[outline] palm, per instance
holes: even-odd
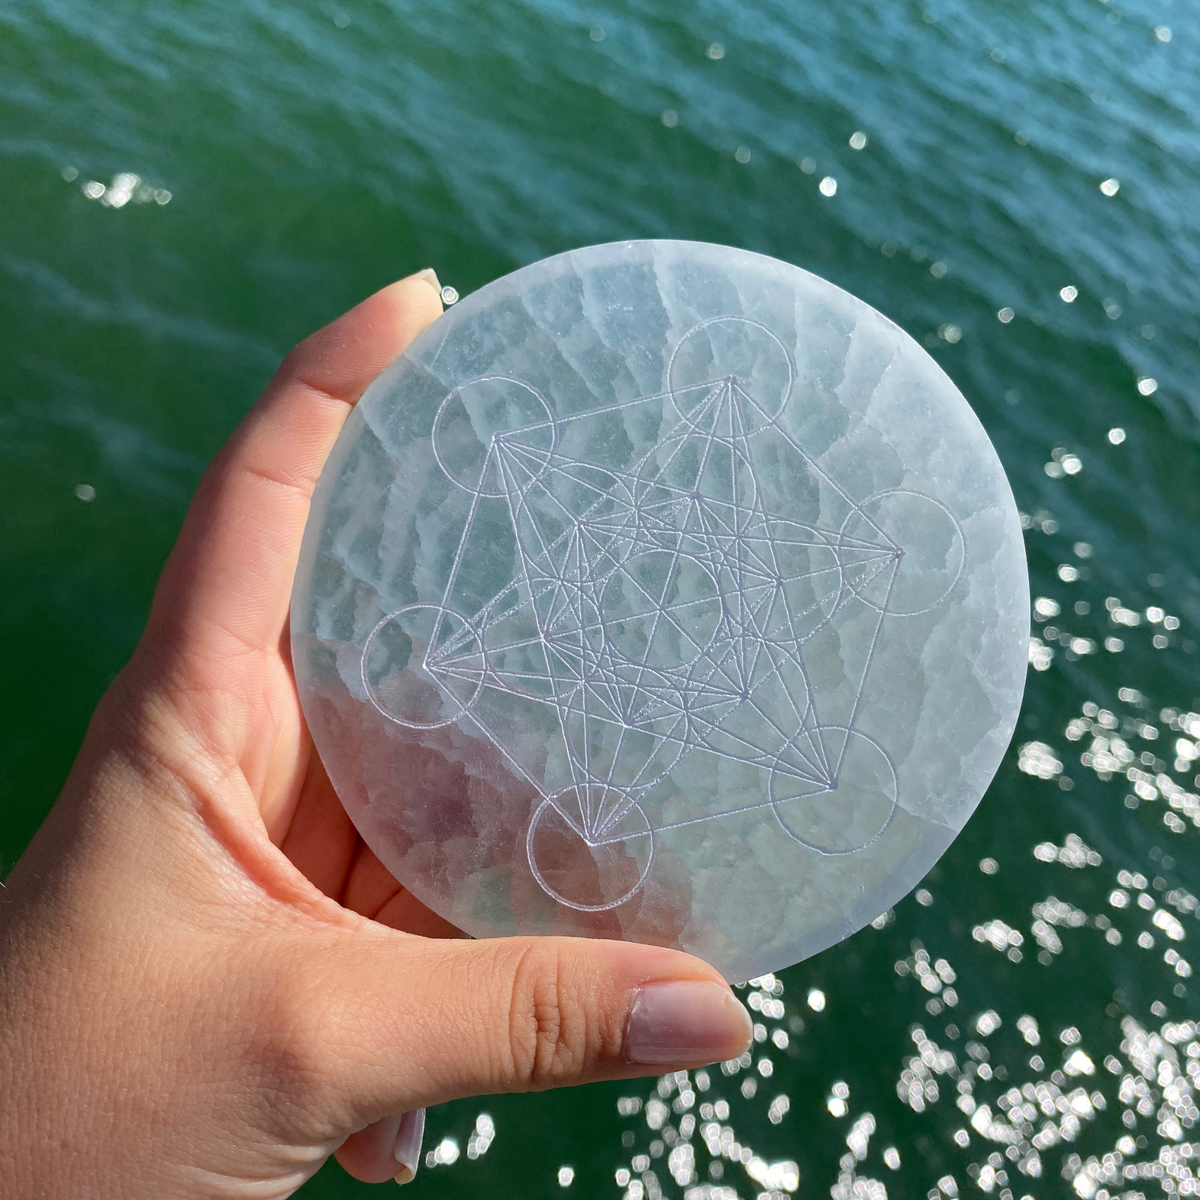
[[[185,711],[216,771],[237,781],[236,820],[263,825],[269,837],[316,888],[351,910],[391,926],[427,936],[456,936],[459,932],[408,894],[358,837],[314,749],[299,703],[288,644],[288,598],[311,495],[324,460],[353,403],[376,374],[391,362],[442,307],[425,282],[409,280],[380,292],[298,347],[280,369],[261,402],[240,427],[205,476],[157,595],[147,644],[172,648],[167,677],[172,703]]]

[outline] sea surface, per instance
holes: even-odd
[[[1191,0],[734,0],[205,2],[6,0],[0,18],[0,863],[11,866],[59,789],[95,702],[136,644],[159,570],[202,470],[293,342],[386,282],[428,265],[463,295],[521,264],[581,244],[636,237],[700,238],[770,253],[823,275],[889,314],[930,350],[973,404],[997,445],[1026,524],[1035,632],[1024,711],[1009,756],[972,822],[918,891],[847,942],[747,991],[763,1035],[749,1061],[676,1077],[530,1097],[472,1099],[432,1110],[416,1197],[830,1197],[834,1199],[1194,1195],[1200,1064],[1200,748],[1200,11]],[[302,1191],[309,1200],[369,1194],[331,1164]]]

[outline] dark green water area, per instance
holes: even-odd
[[[684,1076],[528,1097],[469,1099],[429,1112],[428,1162],[409,1194],[418,1197],[825,1197],[1154,1197],[1195,1192],[1200,1061],[1200,797],[1200,12],[1190,0],[737,0],[578,2],[571,0],[114,3],[8,0],[0,16],[0,857],[11,866],[59,790],[94,704],[136,644],[159,571],[201,472],[293,342],[386,282],[427,265],[463,294],[528,261],[578,245],[634,237],[698,238],[764,251],[821,274],[884,311],[924,344],[971,401],[997,446],[1026,523],[1034,622],[1027,698],[1013,746],[971,823],[917,892],[845,943],[745,992],[762,1030],[750,1060]],[[302,1190],[308,1200],[369,1194],[331,1163]]]

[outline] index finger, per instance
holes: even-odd
[[[322,468],[351,409],[366,388],[443,309],[434,272],[425,271],[385,287],[298,345],[285,359],[262,396],[206,471],[159,584],[149,628],[182,649],[199,649],[208,660],[228,662],[231,656],[275,649],[286,625],[291,585],[313,491]]]

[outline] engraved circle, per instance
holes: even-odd
[[[746,438],[772,424],[785,409],[794,385],[795,369],[791,353],[775,333],[759,321],[743,316],[715,316],[699,323],[687,331],[673,349],[667,368],[667,388],[677,413],[686,424],[694,424],[716,409],[716,419],[729,424],[729,436],[735,439]],[[714,396],[714,390],[724,383],[728,386]]]
[[[894,489],[874,494],[858,505],[843,524],[838,550],[845,567],[848,587],[869,606],[889,616],[912,616],[928,612],[946,600],[962,575],[965,564],[965,540],[959,522],[947,505],[925,494],[908,489]]]
[[[454,611],[433,604],[412,604],[391,612],[377,623],[365,642],[360,661],[361,680],[370,703],[388,720],[411,729],[432,729],[450,725],[459,719],[478,699],[485,680],[486,669],[481,642],[469,620]]]
[[[600,912],[614,909],[632,899],[642,888],[654,863],[654,840],[651,826],[639,804],[630,806],[625,815],[631,827],[628,832],[606,834],[597,840],[588,840],[578,823],[579,788],[569,788],[542,802],[535,811],[526,836],[526,852],[531,873],[545,892],[553,899],[571,909],[584,912]],[[637,844],[631,854],[628,843]]]
[[[430,432],[433,454],[446,477],[456,486],[476,496],[501,499],[509,492],[504,473],[514,474],[519,489],[545,471],[557,445],[558,430],[550,406],[537,390],[523,381],[497,373],[470,380],[452,389],[440,403]],[[504,445],[498,445],[498,435],[524,433],[522,437],[504,439]]]
[[[771,768],[770,787],[771,805],[780,826],[792,839],[828,857],[856,854],[880,838],[892,822],[898,806],[899,785],[895,767],[885,750],[873,739],[859,731],[842,726],[824,726],[800,735],[810,744],[810,751],[820,748],[819,755],[831,773],[828,779],[805,778],[794,762],[787,764],[788,748],[780,754]]]

